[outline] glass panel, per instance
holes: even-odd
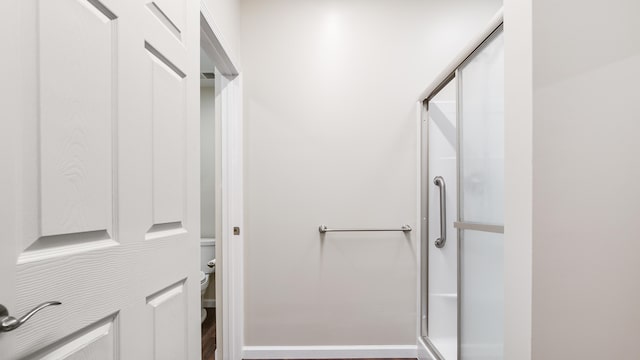
[[[451,81],[428,103],[428,171],[425,186],[428,190],[428,229],[426,241],[426,248],[428,252],[428,292],[427,331],[429,340],[447,360],[457,360],[457,233],[453,227],[453,223],[457,217],[457,193],[456,189],[457,177],[456,151],[457,147],[457,128],[456,81]],[[437,175],[444,179],[446,190],[446,242],[444,247],[438,249],[434,244],[435,240],[441,236],[440,221],[440,187],[436,186],[433,180]]]
[[[461,234],[460,244],[461,278],[461,360],[498,360],[503,359],[503,331],[504,309],[503,272],[503,234],[464,230]]]
[[[494,37],[461,68],[459,73],[461,88],[461,116],[460,120],[461,132],[461,166],[460,170],[463,207],[460,219],[464,221],[499,225],[503,224],[504,206],[504,51],[502,31]]]
[[[502,225],[504,221],[504,53],[502,30],[499,31],[459,70],[460,92],[460,137],[460,162],[461,220],[467,222]],[[462,360],[503,360],[503,346],[504,288],[503,277],[503,234],[465,230],[461,233],[460,254],[460,312],[460,351]]]

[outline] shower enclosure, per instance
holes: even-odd
[[[501,20],[495,22],[493,27],[470,54],[461,58],[428,93],[423,103],[422,139],[421,276],[421,345],[427,348],[431,358],[450,360],[492,360],[503,359],[503,260],[504,176],[504,62],[503,29]]]

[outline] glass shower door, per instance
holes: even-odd
[[[457,128],[457,86],[454,78],[432,98],[427,101],[427,114],[425,126],[428,147],[422,150],[428,153],[428,169],[423,178],[423,188],[428,189],[427,197],[423,202],[423,206],[429,215],[423,222],[423,260],[423,273],[427,274],[423,292],[422,335],[438,355],[444,359],[456,359],[458,352],[458,267],[457,234],[452,224],[457,218],[457,154],[458,139]]]
[[[423,131],[422,216],[421,263],[421,335],[427,347],[437,360],[503,360],[504,283],[503,278],[504,187],[504,59],[503,30],[501,26],[455,70],[437,91],[424,101]]]
[[[504,312],[503,265],[504,185],[504,56],[503,33],[500,29],[458,69],[459,97],[459,134],[460,218],[455,227],[459,230],[460,277],[460,360],[503,360],[503,316]]]

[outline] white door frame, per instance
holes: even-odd
[[[220,105],[220,111],[216,111],[217,121],[221,126],[221,139],[220,154],[222,175],[221,180],[221,211],[222,215],[221,230],[221,239],[216,239],[216,252],[221,255],[216,261],[216,282],[221,290],[216,296],[216,324],[217,342],[216,359],[227,360],[240,359],[242,355],[243,339],[243,311],[244,307],[243,294],[243,198],[243,132],[242,109],[242,83],[238,63],[231,53],[204,0],[201,0],[201,19],[200,24],[201,48],[213,61],[216,67],[216,80],[217,95],[216,105]],[[242,230],[239,235],[233,235],[234,226]]]

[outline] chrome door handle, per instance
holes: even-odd
[[[439,187],[440,203],[440,237],[436,239],[434,244],[438,248],[443,248],[446,242],[446,190],[444,178],[440,176],[436,176],[433,181],[435,185]]]
[[[19,319],[9,315],[8,311],[6,307],[0,304],[0,332],[6,332],[14,330],[19,327],[27,321],[36,313],[45,308],[49,306],[56,305],[61,305],[61,303],[57,301],[49,301],[51,302],[46,302],[39,305],[30,311]]]

